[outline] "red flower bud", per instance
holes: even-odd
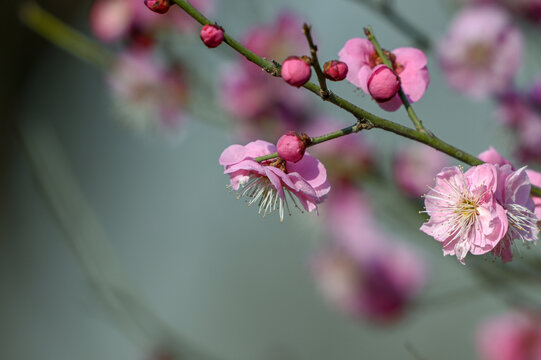
[[[220,45],[224,38],[224,32],[222,28],[215,25],[204,25],[201,30],[200,37],[204,44],[209,48],[214,48]]]
[[[159,14],[163,14],[167,12],[170,8],[171,4],[170,0],[144,0],[144,3],[150,10]]]
[[[332,60],[326,62],[323,66],[324,74],[326,78],[332,81],[340,81],[346,78],[348,72],[348,68],[347,64],[341,61],[336,60]]]
[[[281,70],[281,75],[284,80],[289,84],[293,86],[299,87],[303,85],[310,79],[311,75],[311,68],[309,64],[301,58],[294,56],[290,56],[283,62]]]

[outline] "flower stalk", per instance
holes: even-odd
[[[408,115],[415,127],[418,131],[427,133],[431,135],[424,127],[421,120],[419,119],[407,97],[401,87],[398,92],[399,96],[407,111]],[[392,70],[394,71],[393,65],[391,61],[385,53],[381,47],[374,34],[372,28],[369,26],[363,29],[368,40],[372,43],[378,55],[381,59],[384,64]]]
[[[317,47],[314,43],[311,34],[311,25],[304,23],[303,26],[303,33],[305,34],[307,41],[309,45],[311,56],[311,62],[314,69],[316,73],[320,87],[320,95],[323,100],[329,99],[330,92],[327,87],[326,83],[326,79],[319,62],[317,54]]]

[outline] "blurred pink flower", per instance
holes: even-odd
[[[368,258],[381,247],[381,243],[385,237],[382,233],[373,213],[372,206],[364,193],[349,182],[344,181],[338,184],[334,184],[333,192],[329,195],[326,202],[325,221],[325,229],[337,244],[347,249],[351,255],[360,260]]]
[[[437,173],[443,168],[450,165],[448,156],[434,149],[422,144],[415,143],[401,148],[395,152],[393,160],[393,174],[395,182],[400,190],[407,195],[413,197],[418,198],[427,192],[428,186],[432,184]]]
[[[390,55],[393,64],[393,68],[400,78],[402,89],[411,103],[421,100],[429,84],[430,79],[427,67],[427,61],[426,56],[421,50],[414,48],[404,47],[393,50]],[[368,84],[368,80],[374,68],[382,63],[370,41],[363,38],[352,38],[346,42],[344,46],[339,53],[340,60],[347,64],[349,70],[346,79],[356,86],[362,89],[365,93],[369,94]],[[391,111],[397,110],[402,104],[397,94],[393,98],[387,101],[378,103],[384,110]]]
[[[188,15],[181,9],[175,5],[165,14],[157,14],[148,9],[142,0],[95,0],[90,10],[90,24],[94,35],[104,42],[111,42],[120,40],[129,36],[133,30],[145,33],[151,33],[164,28],[173,28],[182,31],[194,30],[198,28],[198,24]],[[213,11],[214,5],[214,0],[191,0],[191,4],[206,14]]]
[[[270,76],[254,64],[239,56],[237,63],[224,67],[222,74],[220,97],[221,104],[232,117],[241,124],[237,127],[238,135],[243,139],[258,137],[264,137],[273,141],[283,133],[284,129],[299,129],[301,124],[305,122],[309,111],[307,94],[284,83],[281,79]],[[308,51],[305,38],[302,32],[302,21],[290,13],[281,13],[271,25],[259,25],[249,30],[244,38],[243,43],[247,48],[259,55],[271,59],[282,61],[290,55],[301,54]]]
[[[541,96],[537,87],[541,85],[541,78],[534,83],[530,92],[524,94],[511,92],[499,97],[499,101],[496,114],[497,118],[503,123],[511,128],[518,138],[516,155],[522,162],[531,161],[541,161]]]
[[[422,225],[421,230],[442,243],[444,255],[456,255],[459,261],[464,264],[464,260],[468,252],[477,255],[484,254],[492,250],[505,235],[508,227],[508,222],[504,208],[496,200],[496,192],[498,188],[498,170],[494,164],[483,164],[470,168],[465,174],[457,167],[444,168],[436,177],[436,184],[428,193],[425,198],[426,211],[430,217],[429,221]]]
[[[133,10],[131,2],[124,0],[96,0],[93,4],[90,10],[90,23],[92,31],[97,38],[105,42],[112,42],[126,35],[129,31],[133,15]]]
[[[317,204],[322,202],[331,188],[327,178],[325,167],[316,159],[305,153],[304,157],[296,163],[287,162],[278,158],[260,163],[253,159],[276,152],[276,145],[264,141],[258,140],[244,145],[232,145],[225,149],[219,158],[219,163],[224,166],[224,173],[230,175],[230,187],[238,193],[238,198],[245,197],[249,205],[257,203],[260,213],[264,216],[278,210],[281,222],[283,220],[285,211],[290,212],[289,205],[286,195],[290,198],[294,206],[300,209],[296,202],[295,196],[306,211],[317,211]]]
[[[506,13],[500,7],[487,5],[464,9],[457,15],[451,24],[448,33],[439,43],[438,52],[441,66],[447,81],[452,88],[474,99],[480,99],[505,92],[510,87],[522,61],[523,51],[522,35],[518,29],[514,27]]]
[[[380,252],[373,252],[370,257],[358,259],[344,248],[336,245],[332,245],[320,250],[312,260],[312,269],[317,285],[328,300],[340,310],[348,315],[359,319],[363,318],[378,323],[389,323],[399,320],[404,314],[408,307],[425,284],[426,278],[426,270],[418,255],[409,248],[396,244],[389,246],[384,245],[386,239],[382,237]]]
[[[541,0],[463,0],[463,2],[471,4],[488,4],[499,5],[511,12],[517,15],[521,16],[534,22],[541,22]]]
[[[480,325],[477,330],[476,340],[478,352],[482,360],[532,360],[541,359],[541,315],[527,310],[516,311],[497,316],[487,320]]]
[[[186,119],[183,109],[187,103],[188,89],[181,68],[177,67],[166,68],[153,58],[148,51],[128,51],[119,55],[108,74],[107,81],[114,96],[129,113],[125,117],[127,122],[135,128],[157,127],[167,130],[179,130]]]
[[[302,31],[302,20],[293,13],[288,11],[284,11],[277,16],[273,23],[266,25],[259,24],[246,32],[246,35],[241,42],[249,49],[260,56],[280,62],[282,62],[288,57],[292,55],[303,55],[308,53],[309,49],[304,35]]]

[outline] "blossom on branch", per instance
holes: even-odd
[[[446,167],[436,177],[436,185],[425,195],[425,203],[426,211],[430,217],[429,221],[422,225],[421,230],[442,243],[444,255],[456,255],[459,261],[463,263],[468,252],[477,255],[485,254],[491,251],[506,234],[508,226],[508,222],[505,210],[496,200],[496,194],[498,187],[498,175],[496,167],[490,164],[485,164],[470,168],[465,174],[459,167]]]
[[[508,161],[491,148],[480,155],[480,159],[494,161],[496,165],[488,163],[473,167],[464,174],[458,167],[446,168],[436,176],[436,186],[430,190],[425,199],[426,212],[430,215],[430,220],[421,227],[423,231],[442,243],[445,255],[455,255],[463,264],[467,251],[477,256],[490,252],[496,257],[501,257],[503,262],[511,261],[513,256],[511,248],[516,240],[526,243],[534,243],[539,235],[538,218],[534,212],[535,205],[530,195],[531,183],[524,167],[515,171]]]
[[[237,198],[245,198],[249,206],[255,204],[259,207],[258,213],[265,216],[278,210],[280,221],[283,221],[285,212],[291,215],[290,204],[303,212],[298,203],[308,212],[317,210],[317,204],[322,202],[330,189],[325,168],[318,160],[306,153],[302,159],[295,163],[289,162],[278,158],[260,162],[256,162],[255,158],[275,153],[277,149],[275,145],[261,140],[257,140],[244,146],[235,144],[226,148],[220,156],[219,163],[224,166],[224,173],[230,176],[230,188],[238,193]]]
[[[393,69],[400,79],[401,87],[410,103],[419,101],[424,94],[430,82],[430,78],[427,67],[427,59],[425,54],[419,49],[407,47],[402,47],[394,50],[387,54],[393,65]],[[369,40],[362,38],[352,38],[346,42],[344,46],[339,53],[340,60],[346,63],[349,70],[346,79],[354,85],[362,89],[365,93],[370,94],[368,86],[368,82],[373,71],[377,71],[376,67],[384,62],[378,55],[373,45]],[[402,104],[399,96],[395,94],[390,100],[377,102],[384,110],[391,111],[397,110]]]

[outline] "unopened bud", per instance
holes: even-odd
[[[307,62],[300,58],[296,56],[290,56],[283,62],[281,70],[281,75],[284,80],[289,84],[293,86],[299,87],[303,85],[310,79],[311,75],[311,67]]]
[[[224,38],[224,32],[222,28],[218,26],[214,25],[204,25],[201,30],[200,37],[204,44],[209,48],[214,48],[220,45]]]
[[[144,0],[144,3],[150,10],[159,14],[163,14],[167,12],[170,8],[171,4],[170,0]]]
[[[399,78],[394,71],[385,65],[377,65],[372,71],[367,83],[368,90],[370,94],[376,101],[380,102],[384,102],[389,100],[396,95],[400,88],[400,83]]]
[[[336,60],[332,60],[326,62],[323,66],[324,74],[326,78],[332,81],[340,81],[346,78],[348,72],[348,68],[347,64],[341,61]]]
[[[277,143],[277,152],[280,158],[286,161],[295,163],[302,159],[304,155],[306,148],[306,144],[293,130],[281,136]]]

